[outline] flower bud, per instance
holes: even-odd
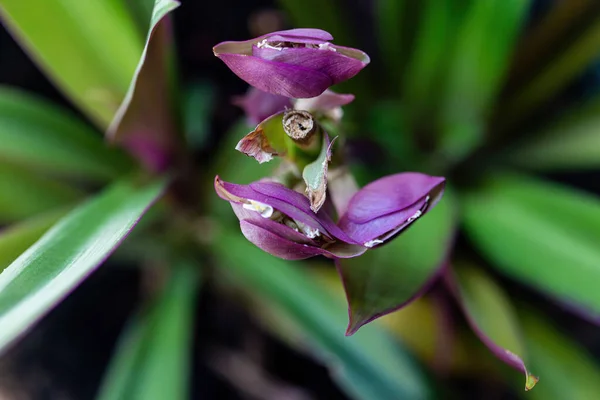
[[[239,77],[251,85],[265,92],[293,98],[309,98],[318,96],[331,86],[353,77],[370,62],[368,55],[360,50],[334,45],[328,42],[334,38],[327,32],[317,29],[294,29],[275,32],[250,40],[237,42],[223,42],[213,47],[213,52]]]

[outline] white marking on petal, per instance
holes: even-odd
[[[407,222],[409,222],[409,223],[414,221],[422,215],[422,211],[421,210],[417,210],[415,214],[412,216],[408,218]]]
[[[312,228],[300,222],[296,221],[297,226],[298,226],[302,233],[306,235],[308,238],[312,239],[316,238],[320,236],[320,230],[316,228]]]
[[[319,50],[329,50],[334,52],[338,51],[333,47],[330,46],[332,45],[328,42],[318,44]]]
[[[281,51],[283,50],[283,48],[279,46],[274,46],[269,43],[267,39],[263,39],[262,41],[256,44],[257,48],[265,48]]]
[[[245,203],[241,206],[245,209],[258,212],[263,218],[270,218],[273,214],[274,210],[272,206],[259,202],[258,201],[248,200],[248,203]]]
[[[371,248],[379,244],[381,244],[385,241],[378,239],[374,239],[372,240],[364,243],[365,248],[366,247]]]

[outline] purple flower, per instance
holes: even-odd
[[[263,250],[275,256],[285,259],[302,259],[320,255],[335,259],[356,257],[364,253],[367,249],[378,245],[395,236],[434,206],[442,196],[445,179],[418,173],[402,173],[382,178],[373,182],[357,192],[349,201],[347,210],[336,225],[324,208],[315,213],[311,210],[309,200],[303,195],[278,183],[270,181],[261,181],[246,185],[230,184],[215,177],[215,190],[220,197],[230,202],[235,213],[239,220],[242,232],[247,239]]]
[[[249,124],[252,125],[257,125],[262,121],[273,115],[286,109],[287,108],[292,108],[292,101],[290,98],[265,92],[254,87],[250,87],[244,96],[237,96],[233,98],[233,103],[243,109]]]
[[[255,182],[249,185],[240,185],[224,182],[217,176],[215,180],[215,190],[221,198],[230,202],[235,213],[239,220],[242,232],[247,239],[261,249],[279,258],[295,260],[321,255],[332,258],[343,258],[354,257],[363,253],[367,249],[353,242],[344,232],[340,230],[327,214],[322,210],[315,214],[310,208],[310,203],[305,196],[276,182],[264,181]]]
[[[333,85],[349,79],[355,75],[370,62],[368,55],[360,50],[334,45],[330,43],[333,38],[329,33],[318,29],[293,29],[271,33],[251,40],[236,42],[223,42],[213,47],[213,52],[237,75],[252,86],[269,93],[295,98],[308,98],[317,96]]]

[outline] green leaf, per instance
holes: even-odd
[[[423,123],[431,122],[431,115],[435,114],[439,105],[439,90],[445,70],[439,67],[441,63],[445,63],[451,54],[452,46],[452,41],[456,34],[458,23],[462,16],[454,15],[452,8],[456,5],[456,1],[448,0],[427,0],[422,3],[422,16],[415,39],[415,44],[403,78],[404,94],[404,101],[407,106],[412,121]],[[396,54],[395,48],[391,47],[386,53]],[[388,12],[382,9],[382,13]],[[391,1],[392,4],[398,1]]]
[[[479,249],[500,270],[510,276],[559,298],[588,307],[595,312],[600,312],[600,293],[596,283],[600,281],[600,246],[600,201],[595,197],[556,184],[548,183],[529,177],[504,173],[489,176],[483,187],[464,196],[464,224],[470,238]]]
[[[530,1],[518,0],[490,0],[488,1],[473,1],[461,26],[456,41],[453,54],[449,62],[447,80],[444,97],[442,116],[442,127],[440,146],[445,156],[453,162],[461,159],[481,143],[484,131],[483,123],[492,101],[497,93],[509,63],[512,48],[519,32]]]
[[[40,239],[0,274],[0,324],[3,328],[0,332],[0,350],[2,350],[32,325],[61,300],[105,259],[120,243],[128,234],[150,205],[161,195],[168,181],[164,178],[144,185],[130,179],[117,182],[96,197],[78,207],[61,220]]]
[[[82,193],[66,185],[7,163],[0,162],[0,222],[14,221],[62,206],[73,202],[81,197]]]
[[[32,218],[6,228],[0,229],[0,272],[13,262],[18,256],[26,250],[46,232],[65,212],[63,209],[59,211],[52,211]]]
[[[4,24],[54,82],[102,129],[106,128],[124,97],[142,50],[142,38],[134,22],[122,0],[87,1],[73,0],[33,0],[25,2],[21,0],[0,0],[0,14]]]
[[[224,233],[217,238],[213,248],[221,263],[221,267],[234,276],[242,284],[254,293],[260,293],[266,300],[277,304],[295,324],[301,326],[305,333],[319,350],[316,354],[322,354],[323,361],[330,365],[334,377],[348,394],[357,399],[423,399],[430,398],[430,393],[419,370],[410,357],[377,326],[369,326],[352,337],[345,337],[343,333],[346,311],[344,305],[328,292],[325,287],[309,279],[301,263],[293,264],[273,257],[263,252],[246,241],[239,232],[235,233]]]
[[[409,18],[404,18],[408,7],[408,2],[401,0],[376,0],[375,5],[377,37],[382,61],[387,69],[389,79],[394,83],[393,86],[400,88],[401,69],[405,63],[407,50],[404,41],[403,33],[405,33],[402,22]]]
[[[482,271],[471,267],[462,266],[454,269],[451,282],[453,289],[471,327],[484,344],[491,350],[494,355],[512,367],[525,374],[526,381],[524,390],[529,390],[533,388],[539,379],[529,373],[526,366],[526,348],[522,338],[522,334],[517,317],[508,297],[496,283]]]
[[[175,117],[175,100],[171,85],[174,71],[172,69],[172,33],[170,25],[165,20],[166,15],[180,5],[176,0],[156,0],[144,48],[126,95],[109,127],[107,135],[112,140],[121,142],[151,170],[161,172],[174,160],[181,145],[181,133]]]
[[[546,64],[558,48],[562,47],[572,34],[573,30],[583,25],[588,17],[596,12],[597,4],[596,0],[579,0],[577,1],[562,1],[550,3],[548,9],[540,19],[530,26],[520,40],[514,56],[514,60],[507,89],[518,88],[536,76],[541,68]]]
[[[600,18],[595,10],[596,17],[582,29],[581,33],[577,36],[559,53],[545,64],[545,68],[539,72],[516,94],[508,100],[506,108],[502,111],[503,121],[503,126],[508,126],[534,111],[536,107],[543,105],[548,99],[555,95],[586,70],[590,65],[600,54]]]
[[[591,354],[539,315],[526,307],[520,307],[519,315],[532,365],[542,378],[541,383],[530,393],[523,395],[524,399],[540,400],[557,399],[588,400],[595,400],[600,392],[600,366]]]
[[[558,120],[551,121],[543,131],[534,135],[529,135],[525,142],[515,146],[508,155],[508,159],[519,165],[539,169],[592,169],[600,166],[600,122],[600,99],[595,99],[589,103],[572,110]]]
[[[304,167],[302,174],[303,179],[306,185],[306,193],[311,205],[311,209],[316,213],[324,203],[326,198],[327,176],[328,167],[331,157],[331,147],[336,138],[335,138],[330,142],[328,135],[324,133],[320,152],[316,159]]]
[[[122,336],[109,366],[97,398],[99,400],[139,400],[188,399],[188,391],[191,362],[190,358],[192,343],[191,337],[194,317],[194,300],[198,279],[198,267],[192,264],[175,266],[165,288],[150,309],[133,319]]]
[[[451,193],[446,192],[439,204],[400,235],[385,245],[368,251],[360,257],[338,261],[338,269],[345,287],[349,306],[349,320],[347,334],[351,334],[370,321],[403,307],[420,296],[438,276],[446,261],[454,234],[455,224],[455,210]]]
[[[66,109],[62,109],[39,97],[9,87],[0,87],[0,155],[0,159],[39,170],[45,173],[54,173],[89,178],[104,179],[113,178],[131,166],[129,160],[120,152],[107,147],[98,132],[80,120]]]

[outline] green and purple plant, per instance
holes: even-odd
[[[594,188],[600,164],[600,84],[589,76],[600,56],[600,6],[594,1],[449,0],[348,2],[280,0],[293,26],[310,28],[254,32],[255,39],[218,43],[213,54],[250,87],[230,101],[245,112],[241,121],[207,141],[209,106],[193,103],[195,86],[178,78],[171,13],[180,4],[173,0],[0,0],[0,21],[87,120],[43,99],[13,87],[0,88],[0,353],[8,350],[98,267],[112,268],[119,259],[137,265],[152,283],[124,332],[97,395],[100,400],[189,398],[193,325],[197,293],[210,286],[219,296],[237,299],[262,328],[327,366],[338,385],[351,399],[442,399],[453,393],[447,377],[503,383],[517,397],[539,399],[593,399],[600,393],[600,370],[589,348],[574,340],[568,326],[557,327],[559,314],[597,324],[600,313],[600,202]],[[583,190],[550,178],[587,172]],[[195,138],[189,127],[196,122],[203,127]]]

